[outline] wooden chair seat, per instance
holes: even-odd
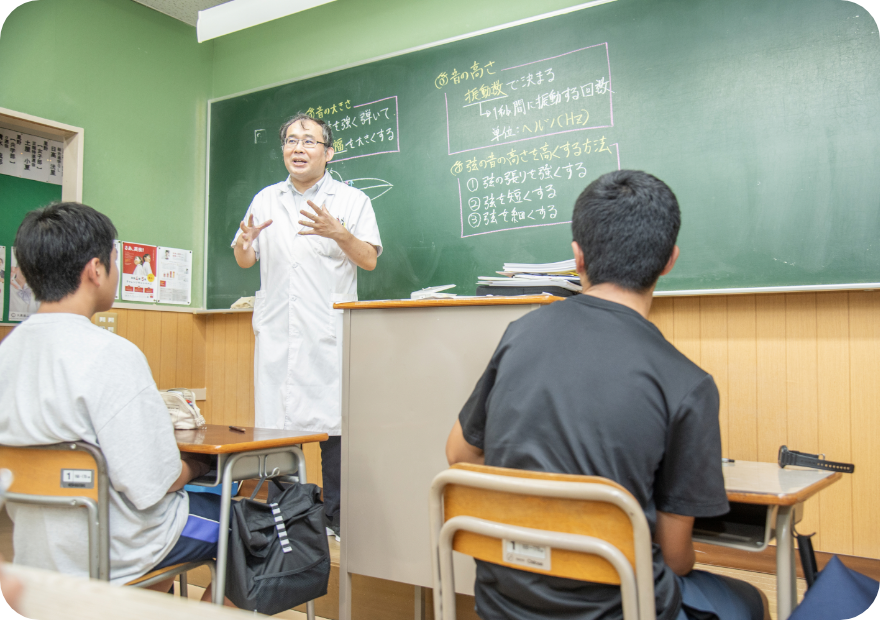
[[[635,498],[619,484],[601,477],[568,475],[461,464],[443,472],[433,480],[431,494],[431,526],[435,581],[435,617],[439,620],[455,620],[452,550],[480,560],[525,571],[597,583],[621,585],[625,617],[653,618],[655,612],[651,536],[644,513]],[[511,541],[535,546],[535,558],[528,558],[517,552]]]

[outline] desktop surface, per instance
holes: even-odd
[[[236,431],[225,425],[209,425],[205,428],[193,430],[175,430],[176,441],[181,452],[205,454],[226,454],[278,447],[284,447],[296,444],[326,441],[329,436],[325,433],[314,433],[306,434],[286,430],[243,427],[244,432]]]
[[[802,502],[824,488],[837,481],[842,475],[836,472],[798,467],[780,468],[778,464],[746,461],[724,464],[722,469],[729,501],[750,504],[789,506]]]

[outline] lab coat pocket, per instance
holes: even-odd
[[[310,246],[315,253],[319,256],[335,259],[341,259],[344,257],[344,253],[339,246],[337,242],[331,239],[324,238],[317,235],[309,235]]]
[[[265,308],[265,296],[264,291],[260,290],[255,293],[254,307],[252,321],[252,325],[255,336],[259,334]]]

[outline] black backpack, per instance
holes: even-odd
[[[267,615],[274,615],[326,594],[330,571],[330,558],[319,487],[313,484],[296,484],[286,488],[272,505],[245,499],[233,504],[226,576],[226,595],[237,607]]]

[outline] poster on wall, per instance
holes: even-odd
[[[122,242],[123,248],[122,273],[122,300],[129,301],[156,302],[156,279],[153,268],[156,264],[157,252],[157,247],[133,242]]]
[[[39,303],[36,299],[32,290],[26,281],[18,266],[15,254],[15,248],[11,247],[10,270],[9,322],[19,322],[23,321],[36,312],[39,308]]]
[[[158,302],[163,303],[189,305],[191,301],[191,285],[192,251],[165,247],[158,247]]]
[[[115,299],[117,302],[120,298],[120,286],[122,278],[122,247],[121,242],[117,240],[114,244],[116,252],[116,263],[117,269],[119,276],[119,281],[117,284]]]
[[[5,246],[0,246],[0,320],[1,322],[4,314],[4,302],[5,284],[6,262],[6,250]]]

